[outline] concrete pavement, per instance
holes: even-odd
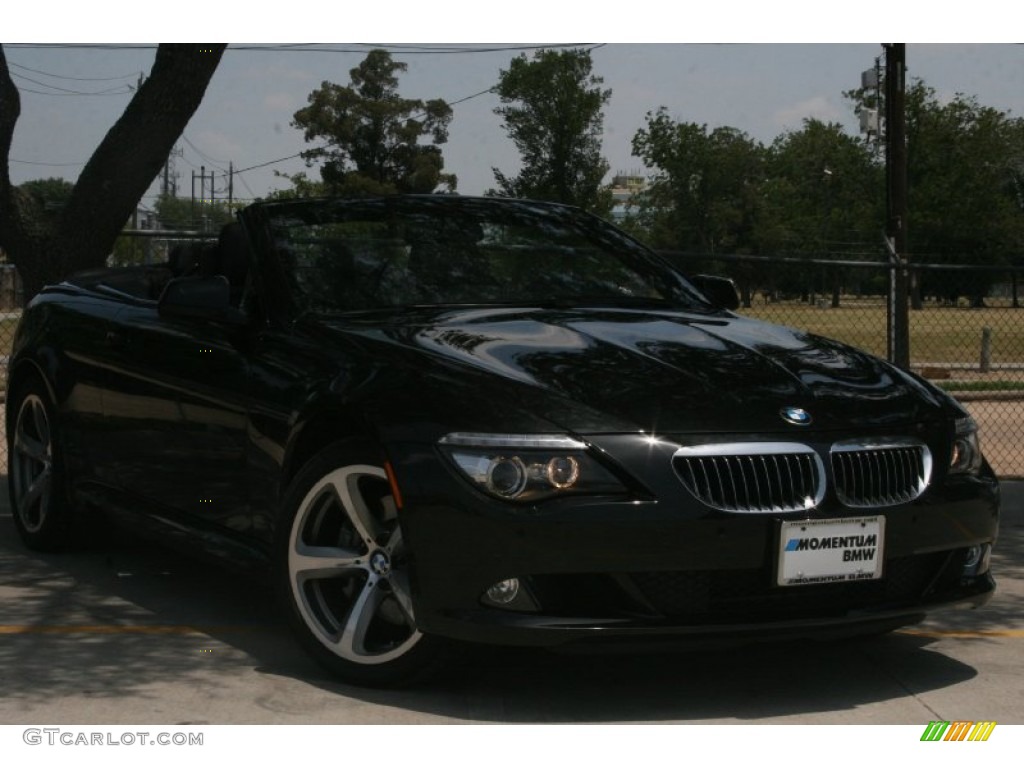
[[[0,512],[0,722],[11,724],[396,723],[575,723],[581,722],[891,724],[925,724],[934,719],[986,719],[1024,725],[1024,483],[1006,483],[1002,534],[993,559],[1000,591],[989,605],[976,611],[949,611],[907,630],[870,640],[683,654],[635,654],[627,656],[566,656],[521,649],[479,648],[468,651],[443,678],[411,691],[371,691],[334,682],[302,652],[281,622],[266,588],[217,569],[133,540],[111,540],[109,545],[73,554],[43,555],[27,552],[15,538],[11,516]]]

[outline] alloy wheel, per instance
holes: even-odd
[[[50,512],[53,489],[53,441],[49,417],[43,400],[37,394],[28,394],[22,401],[16,418],[11,460],[11,480],[13,488],[14,511],[27,533],[36,534],[43,530]]]
[[[293,598],[299,614],[306,627],[327,650],[339,658],[360,665],[379,664],[395,660],[410,651],[423,638],[415,624],[409,587],[406,555],[396,509],[384,469],[369,465],[354,465],[337,468],[320,478],[303,498],[292,522],[288,548],[288,572]]]

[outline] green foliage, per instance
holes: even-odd
[[[909,205],[911,214],[909,240],[915,260],[1000,264],[1010,260],[1024,251],[1024,122],[1001,111],[980,105],[975,98],[959,94],[945,104],[939,101],[933,89],[916,80],[908,90],[906,102],[907,116]]]
[[[165,195],[161,195],[157,200],[154,207],[163,229],[212,232],[218,231],[221,226],[234,220],[234,210],[226,200],[204,201]]]
[[[807,254],[823,257],[833,255],[855,258],[878,255],[882,240],[884,189],[883,170],[866,144],[860,139],[847,135],[839,124],[806,118],[800,130],[785,133],[774,141],[768,153],[766,182],[763,186],[757,237],[762,250],[786,255]]]
[[[360,65],[350,71],[351,85],[343,86],[326,81],[309,95],[309,105],[294,114],[293,126],[303,130],[306,142],[323,141],[324,147],[302,153],[309,164],[321,160],[322,191],[333,195],[352,196],[399,193],[430,193],[442,189],[454,192],[456,176],[443,173],[444,164],[440,145],[447,141],[447,130],[453,112],[444,100],[403,99],[397,94],[398,74],[406,70],[408,65],[393,60],[387,51],[376,49],[370,52]],[[296,185],[298,197],[317,192],[303,174]],[[429,137],[430,143],[419,144],[422,137]]]
[[[885,183],[883,157],[862,139],[847,135],[840,125],[807,118],[800,129],[782,134],[766,149],[731,127],[716,128],[674,121],[663,108],[648,114],[646,124],[633,138],[633,152],[654,172],[646,191],[633,201],[633,212],[626,222],[630,229],[659,248],[705,253],[753,253],[824,258],[878,259],[884,227]],[[962,94],[942,103],[931,88],[917,80],[906,93],[909,200],[909,237],[912,261],[988,264],[1019,263],[1024,249],[1024,122]],[[856,292],[865,286],[850,285],[838,269],[815,277],[806,270],[782,268],[761,276],[750,266],[746,278],[764,286],[809,294],[811,277],[822,290],[830,288],[837,302],[840,288]],[[876,107],[872,90],[847,92],[857,108]],[[988,278],[981,276],[976,285],[959,284],[959,293],[980,297],[988,288]],[[923,284],[925,294],[939,290]]]
[[[768,153],[766,181],[762,186],[756,237],[761,251],[778,255],[844,259],[879,259],[882,246],[884,211],[884,173],[868,144],[845,133],[839,124],[806,118],[800,130],[785,133],[774,141]],[[838,307],[842,290],[858,293],[871,288],[856,282],[865,278],[861,272],[845,273],[839,268],[811,270],[791,266],[774,270],[768,282],[770,288],[799,293],[813,301],[816,290],[832,293],[832,306]]]
[[[51,214],[60,210],[69,200],[74,189],[74,184],[62,178],[52,178],[32,180],[22,183],[18,188],[21,192],[31,197],[38,207],[45,213]]]
[[[538,50],[531,61],[525,54],[513,59],[507,70],[502,70],[496,91],[504,105],[494,110],[503,119],[505,129],[521,155],[522,167],[518,176],[510,177],[494,167],[498,194],[514,197],[540,199],[572,204],[599,214],[607,214],[611,208],[611,190],[601,184],[610,167],[601,155],[601,135],[603,127],[603,106],[610,100],[611,90],[600,89],[603,79],[592,74],[592,62],[588,50]]]
[[[322,197],[327,195],[328,191],[324,182],[311,179],[303,172],[291,175],[275,171],[275,176],[288,180],[291,186],[286,188],[275,190],[259,200],[283,200],[307,198]]]
[[[880,200],[883,196],[880,170],[866,144],[845,134],[840,125],[807,119],[800,131],[787,132],[766,148],[733,127],[709,128],[705,125],[674,121],[663,108],[647,115],[647,123],[633,138],[633,153],[655,172],[630,224],[646,231],[646,238],[660,248],[709,254],[714,253],[864,257],[866,251],[877,255],[881,236]],[[808,270],[746,263],[731,270],[747,307],[754,287],[811,293]],[[828,275],[834,297],[838,298],[842,274],[834,270]]]
[[[633,153],[655,172],[648,189],[639,201],[637,220],[648,232],[650,240],[658,247],[706,252],[747,253],[757,252],[754,231],[760,187],[765,174],[765,149],[736,128],[721,127],[708,131],[708,126],[674,121],[663,107],[654,113],[647,113],[645,126],[633,138]]]

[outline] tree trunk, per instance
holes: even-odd
[[[64,276],[57,276],[49,267],[52,262],[47,256],[53,252],[52,239],[39,237],[31,239],[19,246],[16,252],[21,256],[20,263],[16,262],[22,289],[22,298],[25,303],[46,285],[59,282]]]
[[[20,112],[20,100],[0,46],[0,245],[22,275],[26,302],[46,283],[59,281],[72,272],[103,265],[117,237],[162,166],[203,97],[223,53],[226,44],[160,44],[151,73],[86,164],[64,209],[52,218],[35,209],[10,185],[8,157],[13,131]]]
[[[741,304],[743,308],[751,309],[752,303],[752,293],[749,282],[745,281],[740,283],[741,293]]]
[[[921,276],[919,271],[911,271],[911,286],[910,290],[911,306],[911,310],[919,310],[923,309],[923,303],[921,287]]]

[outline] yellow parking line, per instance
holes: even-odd
[[[255,627],[237,626],[213,626],[157,625],[47,625],[0,625],[0,635],[39,634],[144,634],[167,635],[205,635],[226,632],[242,632],[251,631]]]
[[[1013,638],[1020,637],[1024,637],[1024,630],[980,630],[976,631],[962,630],[922,630],[904,629],[902,630],[897,630],[898,633],[917,636],[941,638],[946,637],[981,638],[996,637],[1008,637]]]

